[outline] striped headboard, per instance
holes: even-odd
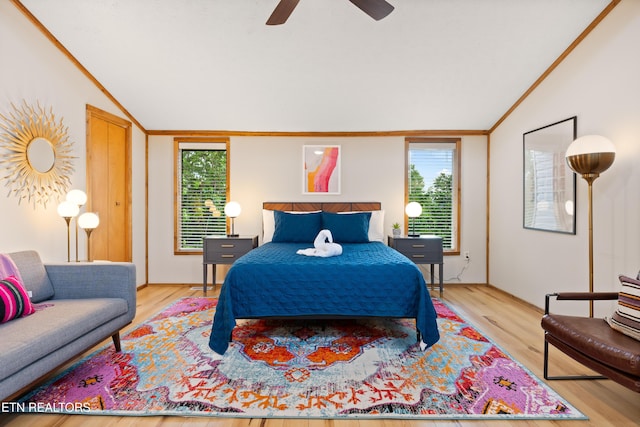
[[[372,211],[381,209],[381,202],[263,202],[263,209],[285,211],[298,211],[302,212],[309,211],[316,211],[320,210],[328,212],[340,212],[363,211]]]

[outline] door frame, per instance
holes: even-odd
[[[125,130],[125,151],[126,155],[125,162],[125,198],[124,202],[125,218],[126,223],[125,228],[125,257],[130,263],[132,260],[132,215],[131,209],[132,201],[132,162],[131,158],[132,136],[132,123],[124,119],[93,106],[86,104],[86,186],[87,190],[91,189],[92,179],[91,166],[92,150],[91,120],[95,118],[103,120],[120,127]],[[88,190],[87,210],[91,209],[92,196]]]

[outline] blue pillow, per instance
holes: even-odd
[[[296,214],[279,211],[274,211],[274,224],[275,228],[272,240],[274,242],[311,243],[313,243],[321,228],[322,224],[322,217],[320,212],[304,214]]]
[[[332,234],[334,242],[339,243],[368,243],[369,239],[368,234],[371,212],[341,214],[326,212],[322,212],[322,228],[330,230]]]

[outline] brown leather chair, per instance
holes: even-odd
[[[615,300],[619,297],[617,292],[573,293],[556,293],[546,295],[545,304],[545,313],[541,321],[541,325],[545,332],[544,353],[544,378],[549,380],[560,379],[610,379],[636,392],[640,392],[640,342],[611,328],[603,318],[596,318],[571,316],[549,313],[550,299],[579,301],[600,300]],[[548,376],[549,352],[549,343],[575,360],[603,376],[586,375],[578,376]]]

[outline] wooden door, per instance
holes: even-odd
[[[131,123],[118,117],[87,105],[87,192],[88,196],[87,211],[95,212],[99,215],[100,223],[90,236],[91,260],[131,261],[131,161]]]

